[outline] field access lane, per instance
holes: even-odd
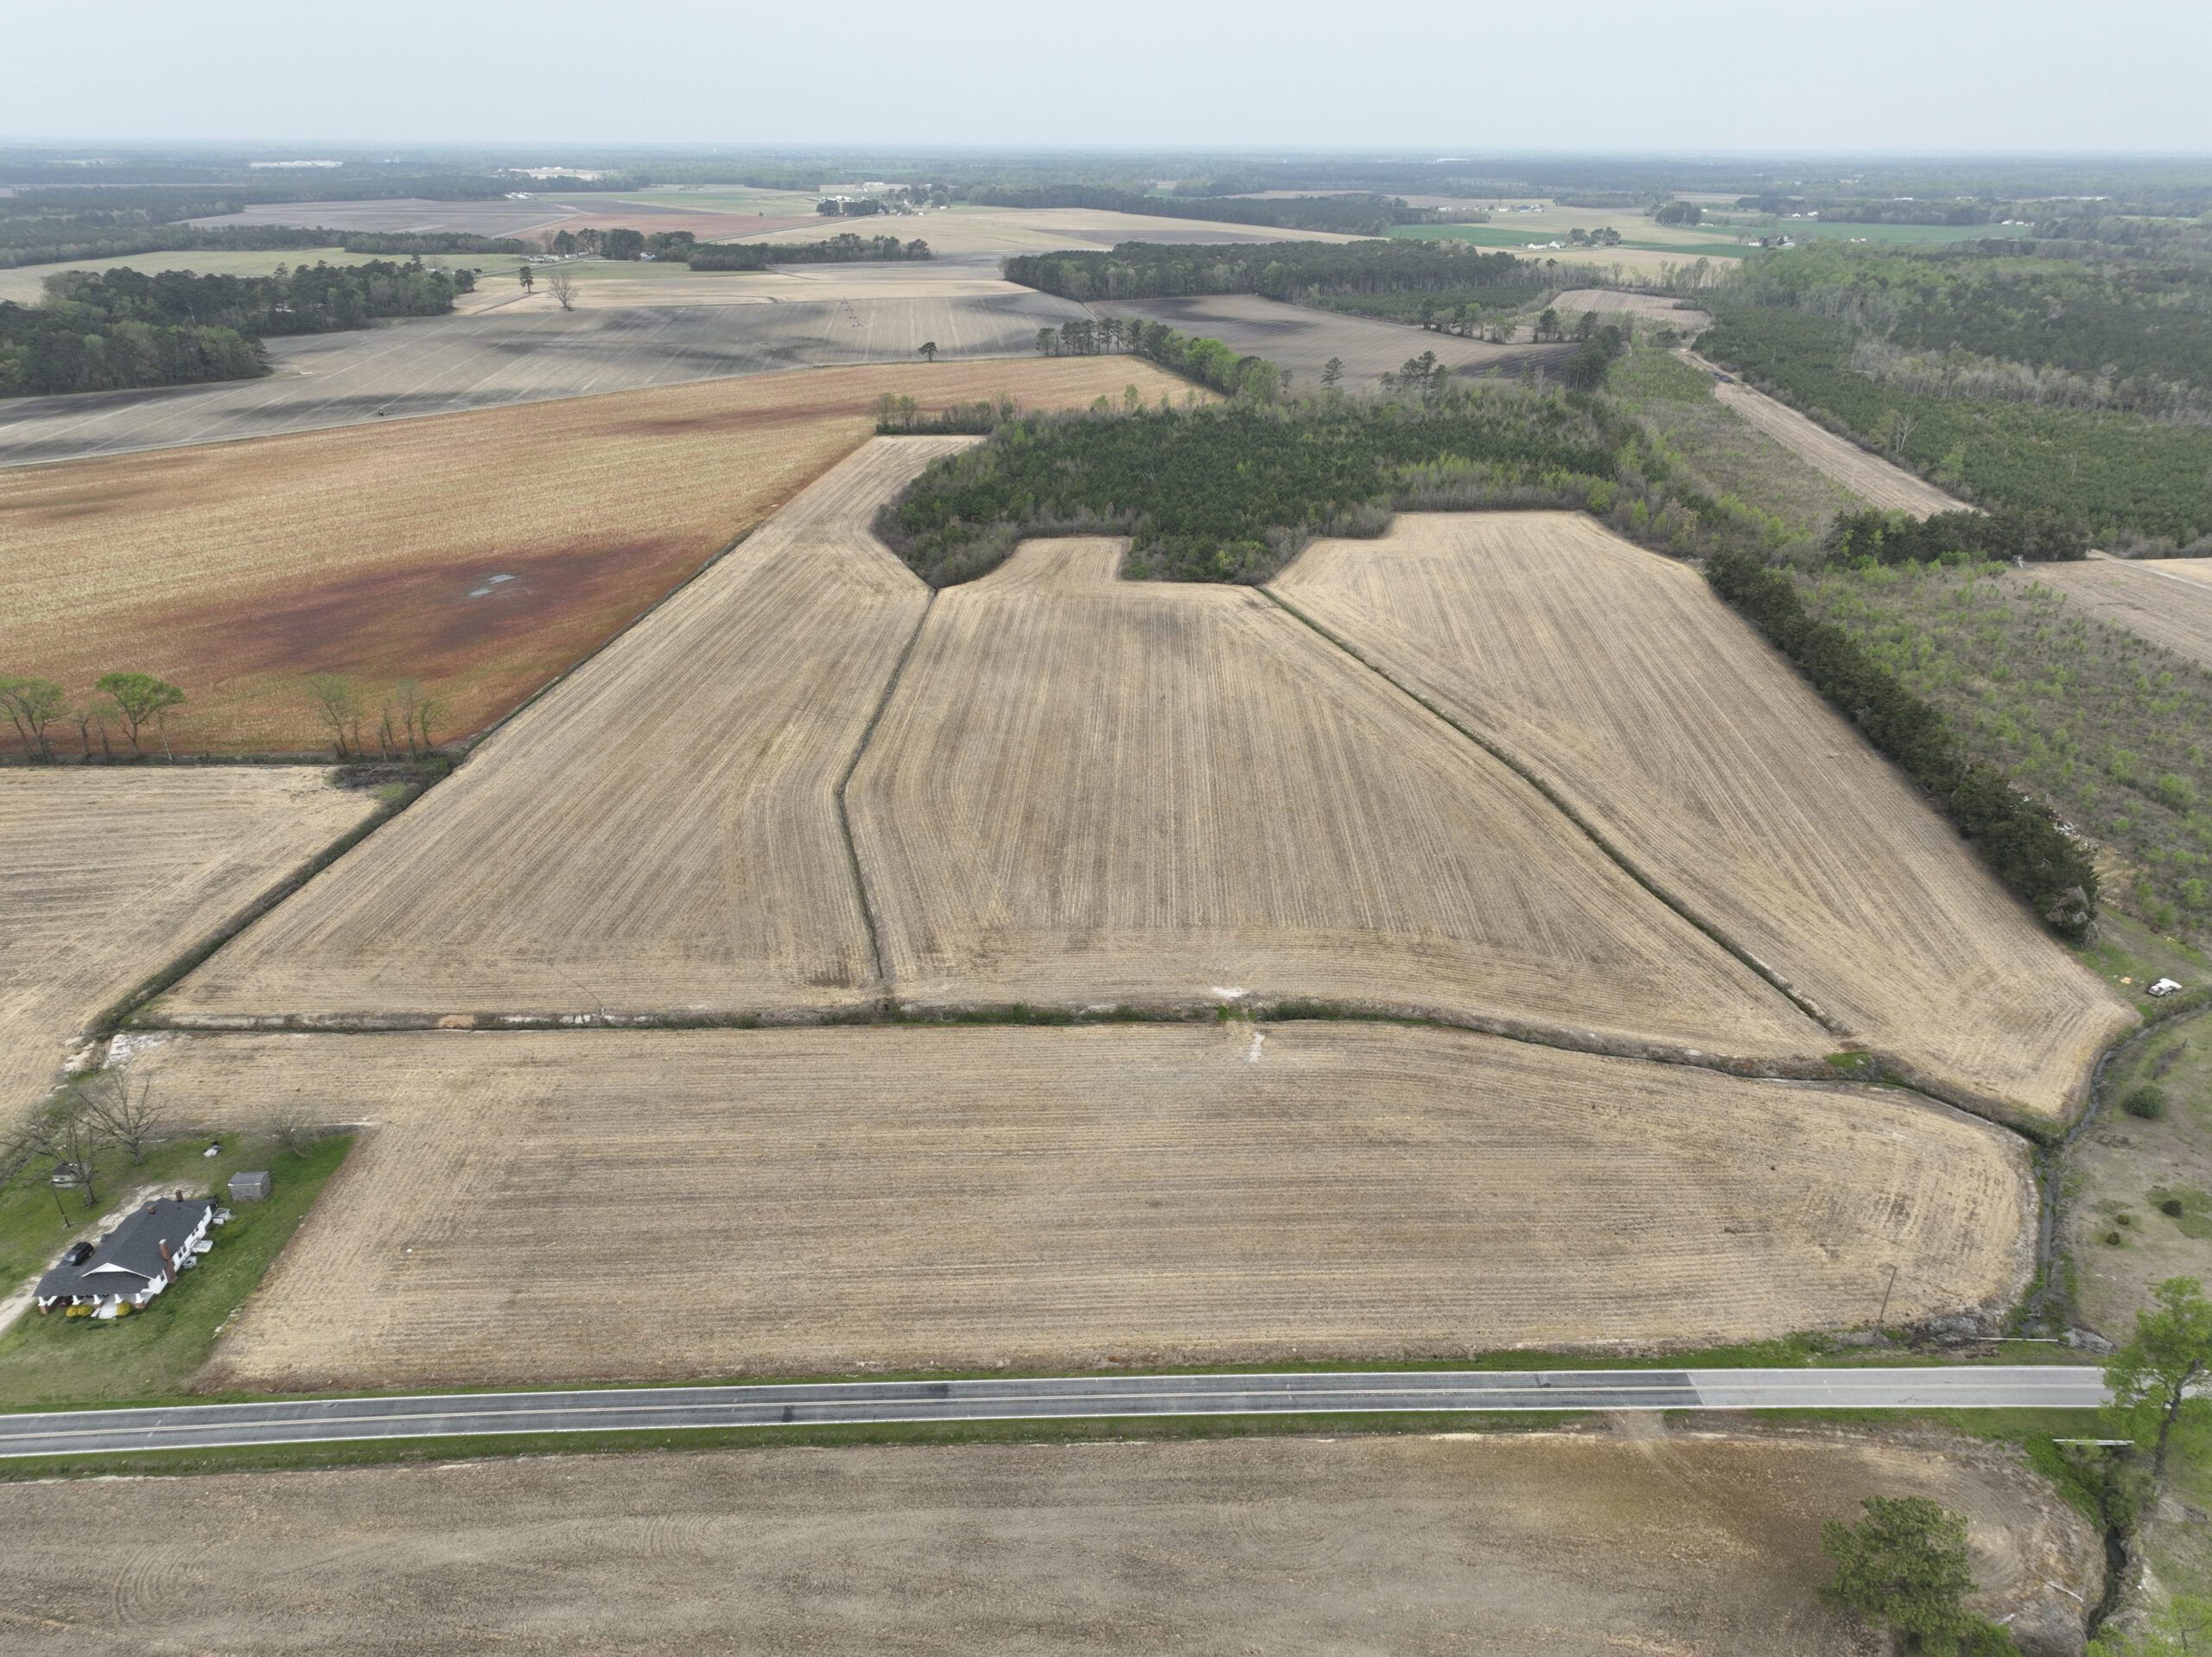
[[[942,1421],[1225,1415],[1686,1409],[2017,1407],[2096,1408],[2106,1398],[2100,1371],[2088,1367],[1962,1367],[1923,1368],[1548,1371],[1453,1371],[1013,1378],[975,1381],[779,1384],[285,1400],[222,1405],[0,1415],[0,1458],[382,1439]]]

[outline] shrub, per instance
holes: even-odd
[[[2122,1099],[2122,1108],[2129,1114],[2144,1120],[2157,1120],[2165,1114],[2168,1100],[2165,1091],[2156,1085],[2144,1084],[2134,1089]]]

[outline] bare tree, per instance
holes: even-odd
[[[423,692],[420,687],[410,681],[403,687],[403,697],[411,695],[412,727],[410,743],[419,741],[421,753],[427,756],[433,749],[432,721],[444,711],[442,702]]]
[[[153,1099],[153,1077],[143,1077],[134,1086],[129,1077],[117,1071],[102,1071],[72,1084],[74,1106],[97,1134],[125,1150],[134,1165],[143,1163],[146,1144],[158,1133],[164,1114]]]
[[[336,756],[341,759],[348,756],[347,734],[349,729],[357,732],[362,708],[358,695],[344,676],[334,673],[321,673],[310,676],[307,682],[309,697],[322,721],[332,729]]]
[[[546,289],[564,312],[574,309],[575,283],[573,275],[564,267],[556,265],[548,271],[545,283]]]
[[[107,745],[106,729],[98,708],[90,703],[73,708],[67,715],[78,729],[83,757],[88,759],[91,756],[89,736],[92,727],[98,721],[101,726],[104,751]]]
[[[416,726],[417,712],[424,703],[419,681],[409,679],[399,682],[394,691],[399,718],[400,732],[406,744],[410,757],[415,757],[418,752]],[[386,721],[389,727],[390,714],[387,711]]]
[[[71,1223],[60,1191],[72,1184],[83,1192],[85,1208],[96,1205],[96,1161],[102,1134],[80,1100],[72,1097],[22,1128],[0,1152],[0,1168],[12,1163],[18,1169],[35,1161],[52,1161],[51,1189],[63,1224]]]
[[[302,1155],[320,1133],[320,1126],[302,1102],[294,1100],[281,1105],[269,1121],[267,1130],[270,1137],[277,1146],[294,1155]]]

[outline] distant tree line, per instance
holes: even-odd
[[[1309,302],[1324,308],[1476,337],[1485,331],[1491,318],[1522,308],[1548,291],[1547,283],[1526,281],[1452,288],[1310,295]]]
[[[240,225],[216,227],[166,225],[125,231],[90,230],[58,240],[34,240],[11,246],[0,244],[0,268],[105,259],[170,251],[283,251],[335,247],[353,254],[423,255],[467,253],[518,255],[532,251],[523,240],[447,232],[346,232],[322,227]],[[5,236],[9,225],[0,218],[0,236]]]
[[[1721,597],[1749,618],[1872,743],[1937,800],[1997,874],[2063,936],[2085,938],[2094,922],[2099,894],[2098,877],[2089,854],[2062,829],[2050,807],[2021,793],[1998,769],[1969,760],[1940,710],[1912,692],[1841,627],[1810,616],[1791,577],[1741,550],[1722,548],[1706,559],[1707,577]]]
[[[1256,200],[1218,197],[1197,200],[1179,196],[1159,196],[1122,188],[1081,185],[1061,185],[1017,188],[989,187],[956,190],[956,198],[976,205],[1023,209],[1081,208],[1372,237],[1386,236],[1393,225],[1438,221],[1438,213],[1409,207],[1402,200],[1376,194],[1354,194]]]
[[[332,231],[283,226],[194,226],[180,221],[231,214],[253,205],[330,199],[367,200],[407,197],[446,200],[499,199],[513,187],[510,180],[461,175],[346,176],[340,173],[287,181],[189,185],[124,185],[33,188],[0,198],[0,268],[169,251],[290,249],[340,244]]]
[[[1009,282],[1079,301],[1249,293],[1272,298],[1305,300],[1333,294],[1432,293],[1530,283],[1535,267],[1507,252],[1484,252],[1465,242],[1404,240],[1333,244],[1298,242],[1243,244],[1174,245],[1135,242],[1120,244],[1109,251],[1057,252],[1015,256],[1001,261],[1001,271]]]
[[[784,263],[927,260],[934,256],[926,242],[918,239],[904,241],[891,234],[865,238],[851,232],[842,232],[822,241],[799,243],[709,244],[695,246],[687,256],[690,268],[699,270],[751,270]]]
[[[642,232],[626,227],[559,231],[546,241],[546,250],[562,257],[586,254],[619,261],[644,259],[686,263],[695,270],[721,271],[760,270],[781,263],[925,260],[934,257],[927,243],[887,234],[865,238],[853,232],[841,232],[820,241],[742,244],[699,243],[694,232],[686,231]]]
[[[532,244],[517,238],[488,237],[448,232],[312,232],[332,236],[332,240],[313,245],[334,245],[351,253],[411,256],[468,253],[492,255],[524,255],[533,251]]]
[[[350,267],[316,263],[263,277],[198,275],[188,271],[146,273],[129,269],[62,272],[47,279],[48,302],[34,308],[0,302],[0,396],[37,395],[182,384],[247,377],[266,371],[259,341],[265,335],[317,333],[363,327],[375,318],[450,312],[456,295],[474,289],[473,271],[428,270],[418,263],[372,262]]]

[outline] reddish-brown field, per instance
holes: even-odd
[[[435,733],[448,739],[489,724],[624,626],[720,550],[866,440],[882,394],[913,395],[926,407],[1006,393],[1033,407],[1080,405],[1134,383],[1150,399],[1184,383],[1128,359],[1071,359],[861,367],[769,375],[0,473],[0,672],[48,676],[86,698],[98,675],[118,668],[151,671],[184,688],[192,700],[171,727],[181,751],[278,752],[315,749],[328,741],[304,694],[308,675],[337,671],[359,682],[372,734],[378,702],[399,680],[416,679],[444,704]]]

